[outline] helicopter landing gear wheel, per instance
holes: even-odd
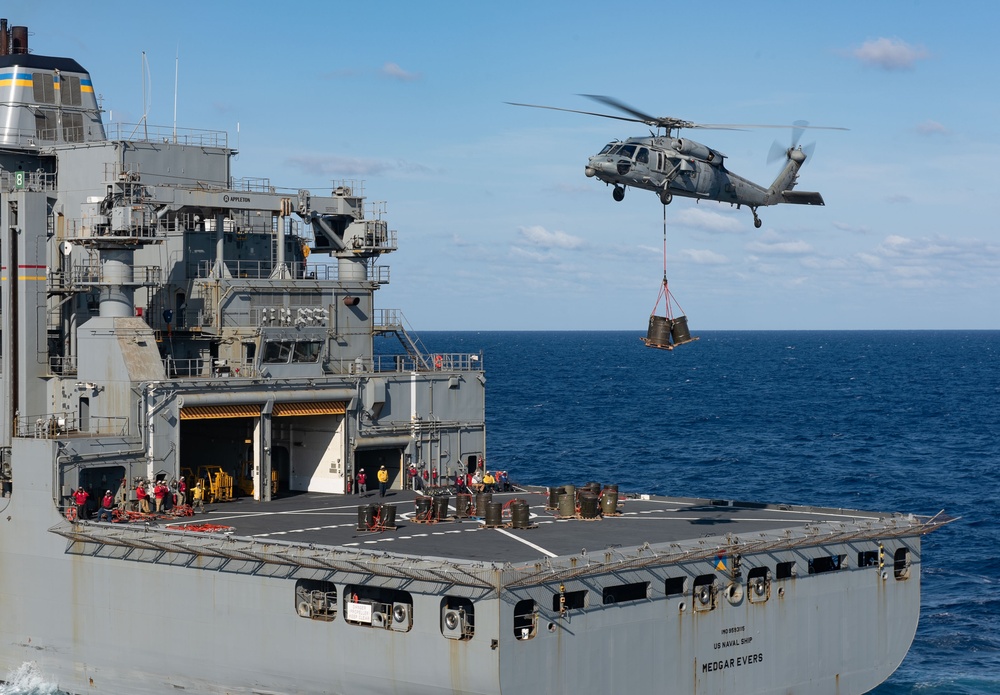
[[[751,211],[753,212],[754,226],[759,229],[762,225],[762,221],[758,216],[756,212],[756,210]]]
[[[661,202],[664,206],[669,205],[672,201],[672,194],[666,191],[661,191],[659,194],[659,198]]]
[[[612,194],[615,201],[620,202],[624,199],[625,195],[625,189],[619,186],[615,186]]]

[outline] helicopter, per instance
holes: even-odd
[[[810,126],[804,121],[797,121],[792,125],[729,124],[703,124],[672,117],[653,117],[612,97],[596,95],[581,95],[628,114],[624,116],[533,104],[506,102],[511,105],[556,110],[645,124],[658,130],[650,135],[609,142],[599,153],[590,157],[584,173],[613,186],[612,194],[615,201],[623,201],[628,186],[655,192],[663,205],[668,205],[675,195],[702,200],[712,200],[741,207],[746,206],[751,210],[756,229],[763,224],[757,213],[758,207],[780,204],[825,205],[819,192],[793,190],[798,180],[799,169],[811,155],[811,145],[804,150],[798,143],[804,129],[848,130],[840,127]],[[792,128],[792,146],[785,148],[776,142],[772,145],[769,161],[785,157],[786,163],[770,187],[766,188],[726,169],[723,153],[693,140],[679,137],[682,129],[742,130],[749,128]]]

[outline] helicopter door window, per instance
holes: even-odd
[[[630,159],[634,156],[636,149],[636,145],[625,145],[620,148],[617,153],[619,156],[626,157]]]
[[[649,153],[648,149],[644,148],[640,148],[636,157],[636,161],[639,163],[648,164],[649,162]]]

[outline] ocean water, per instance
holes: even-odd
[[[645,332],[480,332],[420,334],[431,352],[483,350],[487,381],[488,465],[510,471],[513,479],[544,485],[593,480],[619,483],[624,490],[760,501],[798,503],[933,515],[940,511],[961,519],[923,538],[922,614],[913,646],[898,671],[874,692],[880,695],[952,695],[1000,693],[1000,427],[1000,331],[710,332],[670,352],[647,348],[638,338]]]
[[[422,332],[419,337],[430,352],[483,352],[487,379],[488,464],[509,471],[514,479],[542,485],[593,480],[619,483],[623,490],[932,514],[942,511],[961,519],[923,538],[922,616],[912,648],[898,671],[874,692],[880,695],[976,695],[1000,691],[1000,388],[1000,331],[906,332],[705,332],[698,341],[669,352],[647,348],[638,340],[642,332]],[[26,666],[7,676],[0,695],[56,695],[43,675]]]

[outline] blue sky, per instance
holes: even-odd
[[[959,2],[946,11],[937,2],[589,2],[257,2],[85,3],[48,0],[5,10],[10,23],[28,25],[33,53],[75,57],[91,74],[109,119],[134,123],[143,115],[141,52],[150,66],[149,123],[173,124],[175,56],[179,54],[178,127],[226,130],[241,152],[233,167],[237,177],[268,177],[276,187],[327,189],[335,179],[363,180],[370,201],[386,201],[386,218],[399,235],[399,251],[382,259],[391,266],[391,283],[375,296],[379,307],[401,309],[415,329],[633,329],[643,333],[663,276],[663,208],[653,194],[633,189],[617,204],[606,185],[583,175],[585,160],[611,139],[647,134],[645,125],[505,105],[509,100],[599,111],[582,93],[611,95],[646,112],[706,123],[789,123],[801,119],[850,131],[811,131],[803,140],[818,143],[798,188],[822,192],[827,207],[777,206],[759,210],[765,224],[757,231],[747,210],[677,199],[666,209],[669,286],[695,333],[700,329],[841,329],[1000,328],[1000,238],[996,223],[1000,193],[1000,94],[997,87],[999,3]],[[781,165],[765,161],[773,139],[790,137],[782,131],[686,131],[682,134],[725,152],[729,170],[768,185]]]

